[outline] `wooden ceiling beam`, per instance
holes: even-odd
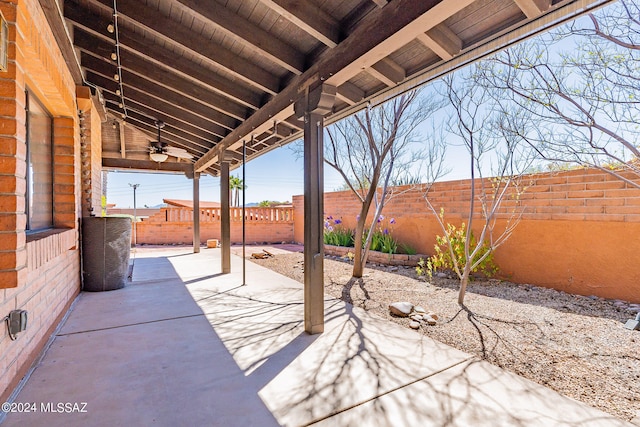
[[[303,125],[302,121],[297,119],[294,115],[282,121],[284,123],[289,127],[295,130],[295,131],[299,131],[303,129]]]
[[[373,65],[416,38],[422,33],[429,30],[472,3],[474,0],[395,0],[383,8],[377,9],[365,16],[350,36],[345,39],[339,46],[331,51],[334,55],[333,64],[327,64],[323,71],[326,83],[335,86],[339,86]],[[345,51],[345,55],[339,55],[334,51],[339,48]]]
[[[240,105],[201,85],[194,85],[193,82],[178,75],[169,70],[160,69],[154,63],[146,61],[138,56],[129,54],[121,51],[120,62],[123,70],[133,73],[160,86],[177,92],[195,101],[206,105],[218,111],[226,116],[217,116],[222,121],[221,125],[230,126],[235,125],[235,120],[243,120],[247,117],[249,112],[245,106]],[[100,43],[88,34],[78,31],[75,40],[76,46],[82,50],[81,62],[88,59],[83,54],[88,54],[95,58],[113,66],[115,71],[118,64],[109,57],[113,50],[104,51],[109,46]],[[235,119],[231,121],[228,117]],[[123,81],[125,76],[123,72]]]
[[[146,116],[159,120],[161,120],[194,136],[211,142],[216,144],[220,139],[220,137],[198,127],[194,126],[189,122],[189,116],[185,113],[181,114],[178,116],[168,114],[159,110],[150,108],[129,98],[125,102],[128,110],[129,111],[134,111]],[[120,101],[121,98],[110,92],[105,90],[103,93],[103,98],[116,104]]]
[[[202,171],[215,163],[220,152],[233,146],[260,127],[278,115],[283,115],[282,121],[293,114],[292,104],[302,96],[306,87],[317,85],[322,82],[339,87],[350,79],[416,38],[420,34],[432,28],[465,7],[475,0],[394,0],[383,7],[372,11],[360,21],[348,37],[335,48],[322,53],[316,62],[300,76],[295,76],[282,91],[230,133],[223,140],[196,162],[196,171]]]
[[[551,0],[513,0],[529,19],[537,17],[544,12],[548,10],[551,6]]]
[[[336,97],[340,100],[350,105],[354,105],[361,101],[365,96],[365,92],[355,85],[349,82],[345,82],[340,86],[337,89]]]
[[[250,52],[261,56],[295,74],[300,74],[304,71],[305,59],[304,55],[288,44],[251,22],[232,12],[221,4],[214,1],[190,0],[176,0],[183,5],[183,12],[203,20],[205,24],[209,23],[222,32],[228,37],[245,47]]]
[[[259,0],[264,4],[322,43],[331,48],[335,47],[339,43],[340,35],[339,23],[330,15],[312,3],[308,0]]]
[[[143,28],[152,33],[166,43],[173,45],[179,45],[197,57],[201,58],[214,66],[222,68],[244,82],[272,95],[277,93],[280,88],[279,78],[271,74],[248,60],[239,57],[228,49],[216,44],[200,35],[194,33],[179,23],[157,12],[153,12],[144,4],[140,2],[121,2],[118,6],[119,18],[133,25]],[[65,5],[65,17],[73,15],[73,9],[80,9],[80,13],[86,16],[79,21],[85,25],[96,15],[87,13],[82,11],[82,5],[73,0],[66,0]],[[112,10],[112,0],[87,0],[88,2],[108,11]]]
[[[125,32],[119,35],[121,60],[126,63],[132,62],[134,58],[140,58],[149,64],[153,64],[154,68],[160,68],[181,76],[200,86],[206,87],[229,100],[254,110],[259,108],[262,103],[262,95],[250,90],[245,86],[227,79],[185,58],[178,59],[164,48],[154,43],[144,41],[139,38],[129,36]],[[74,22],[74,44],[78,47],[87,51],[91,51],[109,60],[115,45],[113,39],[104,35],[99,30],[108,24],[105,19],[103,22],[91,21],[90,27]]]
[[[136,89],[159,99],[173,104],[202,117],[206,118],[223,127],[230,130],[236,127],[238,121],[214,109],[210,106],[192,99],[180,91],[164,87],[152,81],[123,69],[121,72],[122,76],[122,83],[124,86],[124,95],[127,96],[127,89]],[[81,60],[82,67],[104,77],[113,79],[117,67],[82,51]]]
[[[383,58],[383,59],[374,64],[368,69],[366,71],[375,78],[379,80],[386,85],[390,87],[394,86],[404,80],[406,76],[405,70],[389,58]]]
[[[160,98],[155,97],[131,87],[125,89],[125,102],[132,100],[154,111],[158,111],[158,119],[163,115],[168,115],[177,119],[186,120],[194,126],[211,133],[220,138],[224,137],[226,133],[226,129],[217,124],[212,122],[207,119],[197,115],[186,109],[179,107]],[[103,91],[107,91],[115,95],[115,91],[118,87],[116,83],[110,78],[91,71],[87,69],[87,80],[101,88]]]
[[[186,132],[165,122],[165,126],[162,130],[162,134],[163,140],[165,135],[171,137],[178,138],[178,141],[182,141],[186,144],[185,148],[189,147],[189,149],[197,150],[201,155],[216,144],[207,140],[201,139]],[[142,123],[148,126],[155,131],[155,119],[134,111],[129,111],[128,118],[138,123]],[[107,108],[112,111],[118,113],[121,111],[117,106],[117,102],[107,100]]]
[[[162,162],[160,163],[149,160],[133,160],[114,158],[108,158],[102,157],[102,166],[106,169],[120,170],[124,169],[133,170],[140,170],[146,172],[151,172],[155,171],[160,172],[172,172],[191,173],[193,170],[193,164],[189,162]]]
[[[417,40],[435,53],[441,58],[445,60],[451,59],[461,52],[463,43],[461,39],[448,27],[444,24],[441,23],[425,33],[418,34]]]
[[[170,145],[182,148],[194,154],[200,155],[204,154],[208,149],[203,146],[199,145],[190,140],[185,139],[172,133],[175,129],[170,132],[164,130],[168,128],[166,126],[162,129],[161,136],[162,141],[166,142]],[[149,141],[155,141],[157,138],[157,129],[154,122],[143,116],[134,114],[127,117],[125,120],[130,125],[146,135],[149,139]],[[114,114],[118,114],[119,110],[109,107],[108,110]],[[150,146],[145,145],[145,149]],[[131,147],[128,151],[132,151]]]
[[[374,2],[380,9],[388,4],[388,0],[370,0]]]

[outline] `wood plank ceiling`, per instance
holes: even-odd
[[[391,95],[391,91],[435,78],[458,66],[569,17],[607,2],[603,0],[264,0],[40,0],[51,23],[57,13],[64,18],[64,31],[55,32],[69,62],[80,66],[83,83],[96,88],[103,97],[109,120],[103,125],[103,165],[107,168],[159,169],[158,165],[148,160],[149,141],[156,139],[156,119],[165,122],[161,137],[171,146],[187,150],[196,171],[217,174],[220,154],[229,149],[233,167],[240,165],[242,142],[246,140],[248,159],[300,137],[302,125],[293,117],[293,103],[303,95],[305,90],[326,83],[337,87],[337,99],[331,121],[362,107],[364,103]],[[185,163],[171,157],[161,168],[185,171]],[[64,34],[71,48],[64,49]]]

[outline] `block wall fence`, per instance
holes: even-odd
[[[496,230],[503,230],[506,219],[517,203],[524,209],[521,221],[508,241],[495,251],[495,260],[501,270],[500,277],[518,283],[526,283],[549,287],[575,294],[590,295],[640,302],[640,238],[640,190],[605,172],[581,169],[558,173],[527,176],[525,191],[518,202],[514,199],[507,199],[499,215]],[[392,234],[400,242],[410,245],[421,253],[432,254],[436,235],[443,235],[442,231],[424,198],[425,187],[406,187],[395,188],[396,195],[384,209],[383,216],[396,219]],[[470,180],[436,183],[429,191],[429,197],[437,211],[444,208],[446,221],[458,226],[468,220],[470,189]],[[357,199],[348,191],[325,194],[324,215],[342,219],[347,227],[354,228],[359,209]],[[294,196],[294,241],[303,242],[303,196]],[[474,232],[478,236],[481,217],[476,209]],[[637,177],[627,173],[627,178],[638,181]]]
[[[24,309],[28,311],[28,328],[14,341],[10,340],[5,323],[0,323],[0,402],[4,402],[27,371],[80,290],[79,218],[80,214],[80,179],[81,151],[78,115],[79,102],[77,98],[75,84],[37,0],[0,0],[0,11],[8,23],[9,32],[8,57],[8,70],[0,73],[0,320],[13,309]],[[25,206],[26,184],[26,131],[25,92],[26,88],[44,104],[53,119],[53,229],[27,235]],[[87,117],[89,126],[92,121],[89,112]]]
[[[192,220],[193,212],[191,208],[162,208],[160,212],[136,224],[137,244],[191,244],[193,240],[193,224]],[[291,242],[293,238],[293,229],[294,225],[292,208],[246,208],[246,242],[251,243],[272,243]],[[205,243],[208,239],[220,239],[220,208],[216,209],[201,209],[200,222],[200,237],[201,243]],[[231,208],[231,243],[242,243],[242,216],[240,208]]]

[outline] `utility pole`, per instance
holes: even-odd
[[[140,184],[133,184],[129,183],[129,186],[133,188],[134,213],[134,217],[133,238],[133,246],[135,247],[137,243],[136,228],[137,230],[137,216],[136,195],[136,191]]]

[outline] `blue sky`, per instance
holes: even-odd
[[[303,166],[302,159],[298,160],[290,149],[285,146],[274,150],[246,164],[246,202],[250,203],[265,200],[291,201],[293,195],[303,194]],[[145,205],[152,206],[162,203],[162,198],[187,199],[192,199],[192,180],[187,179],[183,174],[160,174],[138,173],[110,172],[108,176],[107,193],[107,201],[121,207],[133,207],[133,190],[128,184],[140,184],[136,193],[136,204],[140,207]],[[205,176],[200,179],[200,199],[208,201],[220,201],[219,179],[209,176]],[[334,172],[325,167],[325,182],[326,192],[342,186],[341,178]],[[242,170],[238,168],[230,173],[241,177]]]
[[[264,200],[291,201],[293,195],[303,194],[303,163],[288,146],[283,146],[247,163],[246,168],[246,203],[257,203]],[[133,207],[133,190],[129,184],[140,184],[136,193],[136,203],[138,207],[159,205],[164,198],[173,199],[192,199],[192,180],[187,179],[184,174],[109,172],[107,188],[107,202],[122,208]],[[461,179],[467,177],[468,154],[463,147],[450,146],[446,154],[447,164],[452,170],[444,179]],[[219,179],[207,175],[200,178],[200,201],[220,201]],[[325,192],[333,191],[343,186],[343,181],[340,175],[329,166],[325,164]],[[231,175],[242,176],[242,167],[232,171]],[[430,126],[426,121],[420,132],[424,135]],[[422,96],[429,94],[427,88]]]

